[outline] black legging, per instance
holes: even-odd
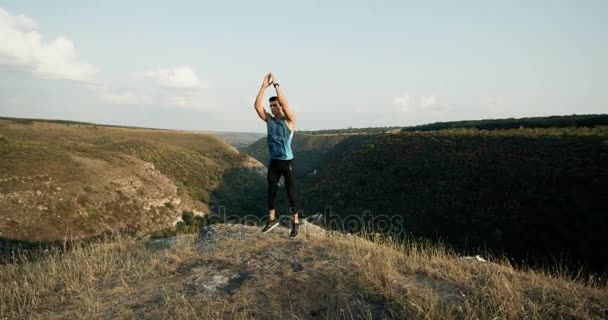
[[[275,209],[275,202],[279,180],[282,174],[284,178],[290,207],[289,208],[291,214],[297,213],[296,206],[296,201],[295,180],[293,168],[293,160],[283,160],[271,159],[268,168],[268,173],[267,177],[268,185],[268,206],[269,210]]]

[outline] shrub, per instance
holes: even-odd
[[[194,213],[190,211],[183,211],[182,215],[182,219],[184,223],[188,226],[193,226],[194,224]]]
[[[186,232],[188,228],[185,222],[181,221],[180,221],[176,223],[176,230],[179,232]]]
[[[207,217],[205,216],[199,216],[193,215],[195,214],[190,211],[184,211],[182,216],[182,220],[186,223],[186,225],[190,227],[195,231],[199,231],[200,229],[208,224]]]

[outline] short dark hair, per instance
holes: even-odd
[[[269,103],[274,101],[278,100],[278,97],[277,96],[273,96],[269,98]]]

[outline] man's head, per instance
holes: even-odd
[[[278,115],[282,115],[282,107],[279,102],[277,96],[272,96],[274,97],[269,98],[270,107],[272,115],[276,117]]]

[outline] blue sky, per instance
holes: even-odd
[[[193,130],[242,131],[264,131],[265,127],[253,110],[252,103],[265,73],[271,70],[275,73],[297,116],[296,128],[305,130],[353,127],[414,125],[438,121],[565,114],[606,113],[608,109],[608,1],[429,1],[425,2],[393,1],[307,1],[252,2],[248,1],[20,1],[0,1],[0,116],[65,119],[102,123]],[[270,87],[265,97],[274,95]]]

